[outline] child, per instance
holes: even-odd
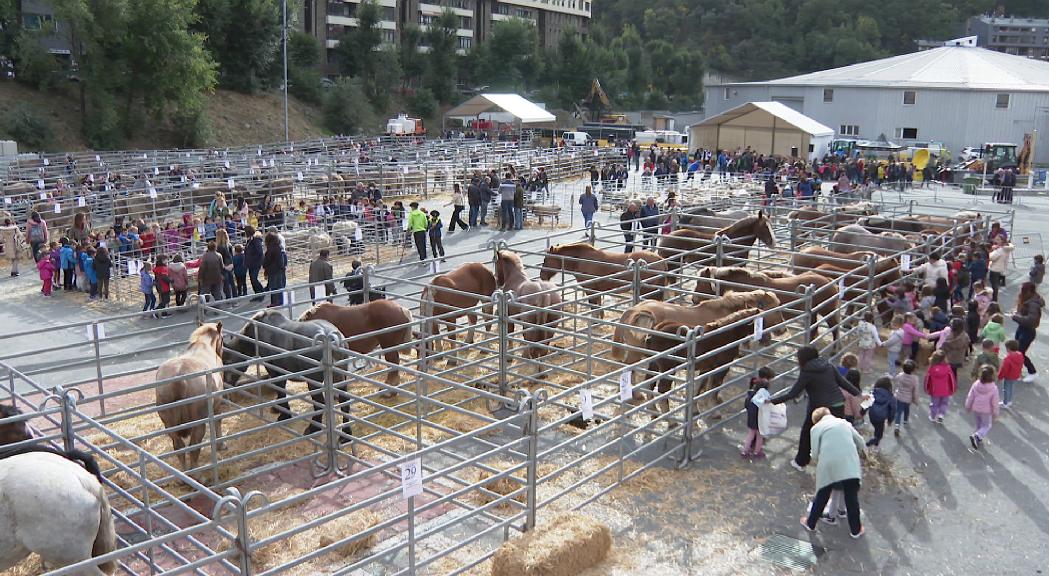
[[[1030,281],[1037,285],[1040,285],[1044,278],[1045,271],[1044,256],[1042,255],[1034,255],[1034,262],[1030,271],[1029,272],[1029,277]]]
[[[188,294],[188,272],[181,254],[175,254],[171,263],[168,267],[168,274],[175,299],[175,307],[182,307],[186,302]]]
[[[1005,341],[1006,337],[1006,333],[1004,327],[1004,318],[1002,314],[994,314],[980,332],[980,338],[991,340],[995,345],[995,353],[999,353],[999,345]]]
[[[883,345],[878,332],[877,328],[874,323],[874,314],[870,312],[864,314],[863,319],[858,325],[859,337],[858,347],[860,352],[859,359],[860,372],[865,374],[870,372],[874,353],[877,347]]]
[[[895,413],[897,409],[897,404],[892,389],[892,379],[883,376],[876,380],[873,391],[873,402],[868,409],[869,419],[874,428],[874,436],[867,442],[867,446],[871,447],[873,452],[877,452],[887,422],[892,422],[895,418]]]
[[[914,374],[917,364],[912,360],[906,360],[902,366],[902,373],[896,375],[894,379],[894,397],[896,401],[896,406],[894,422],[894,436],[899,437],[901,423],[906,426],[909,422],[909,407],[916,399],[917,394],[918,378]]]
[[[1005,347],[1007,351],[998,374],[998,379],[1002,380],[1003,386],[1002,402],[1004,407],[1010,408],[1012,403],[1014,387],[1017,381],[1021,379],[1024,360],[1024,354],[1019,351],[1019,342],[1013,339],[1010,339],[1005,342]]]
[[[862,426],[863,418],[865,412],[862,406],[862,392],[861,383],[862,377],[860,372],[853,367],[848,368],[844,377],[849,383],[853,384],[856,388],[861,390],[861,394],[856,396],[853,395],[843,389],[841,389],[845,402],[845,420],[849,422],[858,428]],[[853,366],[857,363],[855,356],[847,355],[852,357],[850,362]]]
[[[440,256],[444,262],[445,251],[443,247],[442,236],[443,224],[441,221],[439,211],[434,210],[430,212],[430,217],[428,225],[428,230],[429,238],[432,249],[434,260]]]
[[[964,328],[964,321],[960,319],[954,319],[951,323],[950,328],[950,332],[943,341],[939,348],[945,353],[946,359],[954,374],[957,381],[958,376],[958,371],[965,362],[966,355],[970,347],[970,340]]]
[[[941,350],[936,350],[930,360],[930,366],[927,371],[924,384],[925,390],[931,397],[929,419],[937,423],[942,423],[947,411],[950,397],[956,392],[957,384],[954,374],[946,360],[946,354]]]
[[[966,330],[972,342],[978,341],[980,329],[980,318],[976,302],[971,300],[968,304],[968,310],[965,316],[965,320]]]
[[[234,247],[233,264],[233,271],[236,285],[235,296],[239,297],[247,295],[247,268],[245,263],[244,248],[243,244],[238,244]]]
[[[63,291],[73,291],[75,282],[74,276],[75,270],[75,254],[72,246],[67,238],[63,237],[60,241],[62,246],[60,250],[60,259],[63,276]]]
[[[147,261],[142,263],[142,267],[140,271],[140,290],[144,297],[144,305],[142,311],[144,312],[155,309],[156,304],[156,297],[153,291],[154,285],[154,279],[152,275],[152,264]]]
[[[968,437],[974,450],[980,450],[983,442],[992,425],[993,421],[999,414],[998,391],[995,381],[995,369],[990,365],[981,367],[979,379],[972,385],[966,399],[965,406],[967,411],[974,413],[977,423],[976,430]]]
[[[1001,362],[994,342],[988,339],[984,339],[981,344],[982,351],[976,358],[971,371],[971,377],[978,378],[980,369],[985,365],[989,365],[994,366],[997,371],[1000,368]]]
[[[741,457],[746,458],[762,459],[766,457],[763,448],[764,439],[759,432],[758,419],[759,406],[753,400],[760,390],[765,390],[764,397],[768,398],[768,389],[770,380],[775,377],[775,373],[768,366],[760,368],[757,376],[751,379],[745,405],[747,416],[748,435],[742,447]]]
[[[925,339],[930,338],[930,335],[919,330],[915,327],[918,321],[917,315],[913,313],[909,313],[904,316],[902,327],[902,342],[905,353],[909,354],[907,357],[917,361],[918,352],[920,347],[920,339]]]
[[[926,325],[929,330],[935,332],[940,331],[949,325],[950,320],[947,315],[943,313],[942,309],[938,306],[932,306],[929,311],[926,317]]]
[[[41,248],[40,259],[36,262],[42,285],[41,293],[45,297],[52,297],[53,279],[55,268],[51,258],[51,249]]]
[[[887,360],[887,371],[891,376],[895,376],[899,370],[899,359],[901,351],[903,347],[903,329],[902,331],[903,319],[901,316],[897,315],[892,317],[890,324],[891,331],[888,339],[883,342],[883,346],[886,348]]]
[[[58,242],[51,242],[49,246],[50,249],[48,258],[51,260],[53,270],[52,277],[52,289],[55,290],[61,289],[61,256]]]
[[[999,303],[993,301],[989,303],[981,317],[981,331],[988,324],[995,315],[1001,315],[1002,311]]]
[[[977,310],[981,317],[983,317],[989,305],[992,301],[993,292],[987,287],[983,281],[978,281],[973,283],[973,290],[974,294],[972,298],[977,304]]]
[[[94,258],[96,253],[95,247],[89,247],[82,253],[81,266],[86,282],[90,300],[94,300],[98,299],[98,280],[95,268]]]
[[[171,283],[169,269],[167,265],[167,258],[163,255],[156,256],[156,263],[154,269],[154,284],[157,292],[160,296],[159,304],[155,307],[158,311],[169,307],[171,299]],[[167,313],[163,313],[163,317],[167,317]]]

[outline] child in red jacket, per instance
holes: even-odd
[[[1023,353],[1019,351],[1019,345],[1016,340],[1010,339],[1005,342],[1007,353],[1002,363],[998,374],[998,378],[1003,384],[1002,403],[1005,408],[1010,408],[1012,403],[1014,387],[1016,382],[1021,379],[1024,359]]]
[[[37,267],[39,272],[39,276],[43,283],[41,293],[46,297],[52,296],[53,279],[55,268],[48,249],[45,248],[41,250],[40,258],[37,263]]]
[[[925,378],[925,389],[931,398],[929,419],[941,424],[946,414],[950,397],[956,392],[957,388],[956,378],[952,369],[946,361],[945,353],[941,350],[936,350],[930,360],[930,365]]]

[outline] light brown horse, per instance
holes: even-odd
[[[161,364],[156,373],[156,380],[175,379],[156,388],[156,403],[161,421],[167,429],[192,423],[193,425],[168,433],[183,471],[196,468],[209,414],[213,414],[213,432],[220,450],[224,449],[220,418],[222,401],[214,395],[222,390],[222,356],[223,348],[222,327],[220,323],[204,323],[191,334],[186,352]],[[194,401],[166,408],[166,405],[190,399]],[[181,452],[186,445],[190,446],[188,468],[186,452]],[[188,375],[206,371],[213,371],[207,374]]]
[[[818,316],[826,319],[833,332],[834,340],[838,340],[838,294],[837,287],[830,278],[814,272],[808,272],[786,277],[774,277],[737,267],[707,267],[700,271],[697,278],[696,293],[714,295],[718,292],[716,281],[722,282],[722,293],[743,291],[766,288],[774,290],[783,304],[796,304],[795,308],[803,312],[800,306],[803,296],[799,289],[807,285],[812,285],[814,289],[810,319],[812,327],[809,336],[810,340],[815,340],[818,334],[816,322]]]
[[[771,310],[781,304],[780,299],[770,291],[762,290],[755,290],[746,292],[736,292],[712,299],[704,300],[692,306],[687,306],[651,301],[640,302],[623,313],[613,333],[613,346],[611,354],[612,358],[625,364],[634,364],[646,356],[639,349],[645,348],[645,339],[654,327],[662,322],[672,320],[689,327],[697,326],[718,320],[746,308],[756,308],[763,311]],[[771,327],[782,323],[784,319],[781,313],[774,313],[768,320],[767,325]],[[633,331],[630,327],[638,328]]]
[[[727,348],[695,363],[695,375],[703,377],[702,382],[694,388],[696,396],[720,388],[729,370],[729,365],[738,357],[740,345],[753,333],[753,323],[744,321],[753,318],[763,312],[758,308],[745,308],[703,325],[703,333],[696,341],[696,358],[728,345]],[[672,349],[682,343],[679,334],[691,327],[675,320],[661,321],[652,329],[657,333],[646,335],[643,346],[653,352],[657,353]],[[687,352],[683,350],[679,353],[657,359],[649,363],[648,370],[652,373],[659,374],[686,367],[682,359]],[[664,394],[672,388],[669,374],[658,381],[658,394]],[[669,398],[655,403],[664,413],[669,412]],[[719,404],[719,393],[715,392],[709,404]],[[742,322],[737,326],[716,334],[714,332],[738,322]]]
[[[726,236],[732,244],[749,247],[753,246],[755,241],[759,240],[769,248],[774,248],[776,244],[775,238],[769,220],[761,210],[755,215],[747,216],[728,226],[714,232],[710,232],[691,228],[684,228],[674,231],[661,239],[658,253],[667,263],[669,270],[675,270],[681,267],[716,255],[716,247],[713,241],[716,236]],[[727,247],[724,251],[728,264],[743,265],[749,257],[749,248]]]
[[[464,315],[468,318],[469,326],[467,341],[473,344],[478,315],[473,311],[478,302],[487,302],[481,310],[489,318],[492,312],[490,297],[496,289],[496,278],[485,264],[473,262],[464,264],[449,272],[435,276],[423,290],[420,296],[420,315],[427,319],[427,333],[433,337],[433,352],[440,352],[442,348],[440,338],[441,324],[446,324],[446,332],[454,332],[457,320]],[[453,363],[455,359],[448,355],[448,363]],[[449,338],[456,341],[455,335],[450,333]],[[442,322],[438,323],[435,317],[440,317]]]
[[[377,300],[360,305],[344,306],[323,302],[306,311],[299,317],[299,321],[324,320],[336,326],[346,339],[342,344],[350,350],[364,355],[379,347],[385,351],[384,357],[388,363],[400,365],[400,350],[386,350],[412,342],[413,336],[411,325],[413,320],[412,312],[391,300]],[[400,371],[392,368],[386,375],[386,384],[388,388],[381,396],[387,398],[396,396],[400,380]],[[371,333],[400,326],[400,329],[386,331],[379,334]]]
[[[540,280],[549,281],[559,273],[574,275],[583,292],[590,295],[589,300],[591,306],[600,307],[603,292],[629,290],[632,283],[632,272],[626,268],[630,261],[645,261],[648,267],[641,271],[642,288],[640,297],[660,300],[664,297],[662,287],[666,286],[667,280],[665,273],[668,269],[666,264],[658,254],[643,250],[625,254],[598,249],[586,243],[574,243],[565,245],[555,245],[548,249],[540,274]],[[601,317],[604,311],[598,310],[597,316]]]
[[[503,250],[498,252],[495,266],[497,283],[500,288],[514,293],[516,299],[510,303],[508,311],[511,319],[508,323],[508,331],[512,333],[514,329],[514,319],[522,324],[526,341],[533,343],[543,343],[549,345],[549,340],[554,337],[553,329],[559,323],[562,300],[555,284],[549,281],[528,279],[524,266],[518,255],[509,251]],[[537,358],[547,353],[539,346],[529,346],[525,353],[526,358]],[[518,304],[524,304],[530,308],[526,308]]]
[[[792,256],[792,267],[798,272],[814,269],[821,265],[828,264],[838,268],[851,269],[867,262],[870,256],[878,256],[873,251],[836,252],[817,246],[810,246],[802,249]]]

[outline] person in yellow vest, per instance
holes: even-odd
[[[418,202],[412,202],[409,206],[408,222],[409,228],[412,234],[414,243],[418,253],[420,261],[425,261],[427,256],[426,245],[426,240],[429,220],[425,212],[420,210]]]

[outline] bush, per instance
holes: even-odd
[[[0,133],[16,141],[21,147],[29,150],[38,151],[48,149],[53,139],[53,130],[49,121],[45,118],[38,115],[25,104],[19,104],[0,117]]]
[[[40,90],[44,90],[54,85],[59,66],[55,58],[40,45],[36,37],[30,34],[24,33],[18,36],[15,42],[14,57],[16,64],[16,79],[22,83]]]
[[[179,141],[179,147],[192,148],[198,148],[206,146],[212,135],[210,123],[205,112],[201,110],[192,110],[194,111],[177,112],[172,119],[175,134]]]
[[[324,97],[321,74],[317,70],[309,68],[301,69],[297,68],[289,69],[289,93],[302,101],[313,104],[321,104]]]
[[[408,99],[408,109],[414,115],[424,119],[431,119],[436,115],[438,104],[433,92],[427,88],[420,88]]]
[[[121,119],[118,113],[118,105],[113,95],[104,89],[91,89],[89,84],[88,93],[88,109],[85,119],[85,135],[91,148],[106,150],[120,149],[126,140]]]
[[[341,78],[328,92],[324,106],[324,115],[327,127],[334,133],[342,135],[350,135],[358,133],[366,126],[375,122],[375,112],[366,96],[359,79],[355,78]]]

